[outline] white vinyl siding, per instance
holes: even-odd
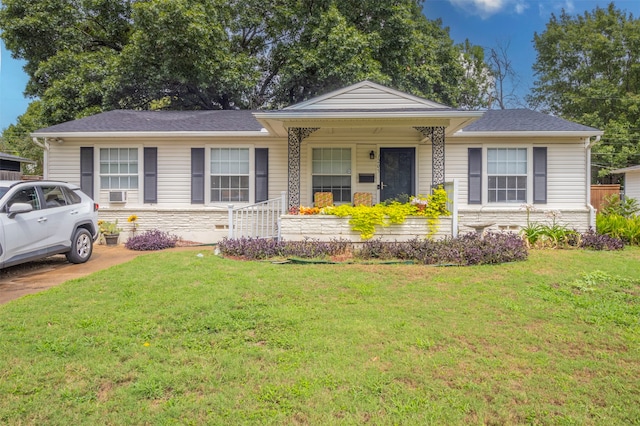
[[[588,191],[586,153],[583,143],[573,144],[562,144],[549,144],[547,152],[547,209],[557,208],[555,207],[585,207]]]
[[[547,210],[568,208],[575,209],[586,208],[587,190],[586,154],[584,141],[577,138],[572,142],[560,139],[549,139],[531,138],[519,140],[514,139],[502,140],[498,138],[480,138],[476,139],[451,137],[446,140],[445,148],[446,160],[445,169],[447,182],[456,179],[460,181],[458,199],[460,208],[481,208],[487,205],[486,193],[487,183],[486,177],[483,183],[484,198],[482,205],[469,205],[467,176],[468,170],[468,147],[482,148],[485,156],[488,148],[527,148],[530,160],[533,147],[547,147],[547,201],[543,208]],[[532,202],[532,186],[528,186],[527,203]],[[519,203],[504,203],[504,207],[519,207]],[[486,175],[486,159],[483,159],[484,174]],[[529,163],[528,169],[533,170]]]
[[[624,193],[625,197],[629,198],[633,198],[640,202],[640,171],[625,172]]]
[[[341,91],[314,99],[309,102],[305,102],[301,104],[290,107],[290,109],[297,110],[304,109],[323,110],[346,109],[377,109],[400,108],[442,108],[442,105],[436,103],[428,100],[419,98],[387,88],[376,87],[372,85],[363,84],[346,91]]]

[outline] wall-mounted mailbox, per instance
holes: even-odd
[[[374,183],[375,181],[375,174],[371,173],[372,174],[360,173],[358,176],[358,182],[361,183]]]

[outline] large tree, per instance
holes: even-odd
[[[455,45],[440,21],[429,20],[422,13],[421,0],[27,0],[3,0],[0,15],[1,36],[15,57],[24,59],[29,77],[26,94],[40,100],[41,123],[53,124],[116,108],[217,109],[252,108],[279,108],[364,79],[369,79],[453,106],[478,107],[483,101],[474,92],[475,77],[466,72],[464,47]]]
[[[584,124],[602,129],[605,133],[600,144],[593,149],[593,163],[600,167],[599,175],[604,176],[612,169],[640,163],[640,21],[631,15],[617,9],[612,2],[607,8],[598,8],[582,15],[572,16],[563,11],[559,17],[552,15],[543,33],[533,36],[538,58],[533,67],[538,77],[529,100],[553,113]]]

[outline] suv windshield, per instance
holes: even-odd
[[[0,187],[0,198],[1,198],[6,194],[9,189],[9,187]]]

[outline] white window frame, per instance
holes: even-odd
[[[482,179],[483,195],[484,201],[483,205],[500,206],[508,206],[510,207],[524,203],[528,204],[532,204],[533,194],[533,145],[529,144],[525,145],[514,143],[511,144],[493,145],[484,145],[482,151]],[[489,201],[489,169],[488,154],[490,149],[524,149],[526,152],[526,196],[524,201]],[[515,176],[515,174],[504,176]]]
[[[255,199],[255,145],[249,144],[209,144],[205,146],[205,203],[215,205],[227,205],[231,204],[236,205],[247,205],[253,203],[250,201]],[[249,171],[248,176],[249,180],[248,184],[249,192],[247,201],[212,201],[212,189],[211,180],[213,176],[211,167],[212,153],[212,149],[247,149],[249,154],[248,163],[249,161]]]
[[[320,144],[309,145],[308,154],[308,174],[309,182],[308,186],[309,190],[310,205],[313,205],[313,200],[314,192],[313,179],[315,175],[313,171],[313,151],[316,149],[349,149],[351,154],[349,171],[350,181],[350,190],[349,201],[338,201],[334,199],[334,204],[338,205],[343,204],[350,204],[352,201],[356,183],[355,179],[354,166],[357,153],[355,144],[338,145]],[[330,175],[333,176],[340,176],[338,175]]]
[[[99,191],[111,191],[113,190],[134,191],[138,192],[142,181],[144,164],[144,160],[141,154],[141,146],[137,145],[129,145],[125,146],[97,146],[97,155],[94,154],[94,166],[97,171],[97,184]],[[111,150],[114,149],[122,150],[120,149],[135,150],[137,154],[137,173],[102,173],[102,150]],[[108,176],[123,176],[131,177],[135,176],[137,180],[137,186],[124,188],[122,187],[115,188],[111,187],[107,188],[103,187],[102,178]],[[113,164],[109,162],[108,164]]]

